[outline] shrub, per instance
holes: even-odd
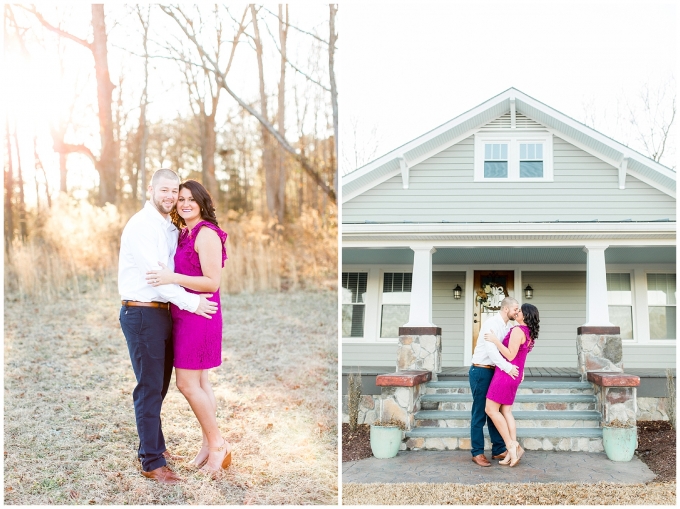
[[[362,388],[361,373],[350,373],[348,379],[348,402],[349,424],[349,428],[352,433],[356,432],[358,425],[358,418],[361,395]]]

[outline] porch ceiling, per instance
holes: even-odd
[[[586,264],[586,253],[580,248],[438,248],[433,255],[432,264],[472,265],[493,264]],[[666,246],[656,247],[610,247],[605,252],[606,264],[645,263],[676,263],[676,247]],[[376,249],[342,248],[342,265],[365,264],[390,264],[413,265],[413,251],[409,249]]]

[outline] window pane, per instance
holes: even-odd
[[[527,144],[520,144],[520,159],[527,159]]]
[[[536,150],[536,159],[543,160],[543,152],[542,147],[543,149],[543,144],[539,143],[537,144],[535,144]]]
[[[484,162],[484,178],[507,178],[508,166],[507,162]]]
[[[357,303],[365,302],[364,298],[365,296],[367,285],[367,273],[346,273],[342,272],[342,283],[343,287],[351,292],[351,297],[350,302]],[[345,297],[345,292],[343,292],[343,302],[346,302]]]
[[[508,155],[508,146],[506,142],[502,144],[485,144],[485,160],[496,160],[507,161]]]
[[[364,321],[365,305],[345,305],[342,306],[342,325],[343,337],[363,337],[364,333]]]
[[[520,178],[543,178],[543,161],[520,161]]]
[[[507,160],[508,156],[508,145],[506,144],[501,144],[501,159],[506,160]]]
[[[396,292],[402,292],[403,290],[403,273],[394,273],[393,276],[393,291]]]
[[[608,304],[611,305],[621,305],[632,306],[632,296],[630,278],[630,273],[608,273],[606,275]]]
[[[528,159],[532,159],[532,160],[536,158],[535,151],[535,144],[528,144],[527,149],[528,147]]]
[[[490,144],[485,144],[485,159],[488,160],[492,158],[492,145]]]
[[[405,273],[404,276],[404,286],[403,291],[406,292],[411,292],[412,286],[412,273]]]
[[[676,274],[647,274],[648,292],[648,304],[651,306],[657,305],[661,306],[668,305],[676,305]]]
[[[676,339],[676,307],[656,307],[649,307],[650,337],[652,339]]]
[[[384,273],[384,277],[383,292],[390,292],[392,291],[393,283],[393,274],[391,273]]]
[[[609,306],[609,321],[615,325],[620,327],[621,339],[633,339],[632,320],[632,307],[628,306]]]
[[[399,328],[408,322],[410,306],[406,305],[383,305],[382,308],[381,331],[381,338],[395,338],[399,336]]]

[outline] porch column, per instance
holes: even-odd
[[[589,244],[584,247],[587,257],[586,292],[586,323],[577,329],[577,349],[578,367],[582,381],[588,380],[588,372],[623,372],[622,345],[619,327],[615,326],[609,321],[605,259],[604,252],[608,246],[601,244]]]
[[[611,327],[614,325],[609,321],[608,308],[605,259],[604,252],[608,246],[592,244],[593,245],[586,245],[583,250],[587,253],[586,296],[586,322],[583,326],[598,326]]]
[[[409,320],[409,322],[402,327],[436,327],[432,322],[432,254],[437,250],[433,247],[416,247],[410,246],[414,253]]]
[[[414,254],[409,320],[407,324],[399,328],[399,338],[397,348],[397,372],[419,370],[430,371],[432,379],[436,381],[437,373],[441,371],[441,329],[432,323],[432,254],[437,250],[432,246],[420,247],[412,247]]]

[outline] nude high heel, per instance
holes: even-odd
[[[509,464],[510,467],[514,467],[519,461],[518,453],[519,443],[515,440],[508,449],[508,455],[511,459],[510,463]]]

